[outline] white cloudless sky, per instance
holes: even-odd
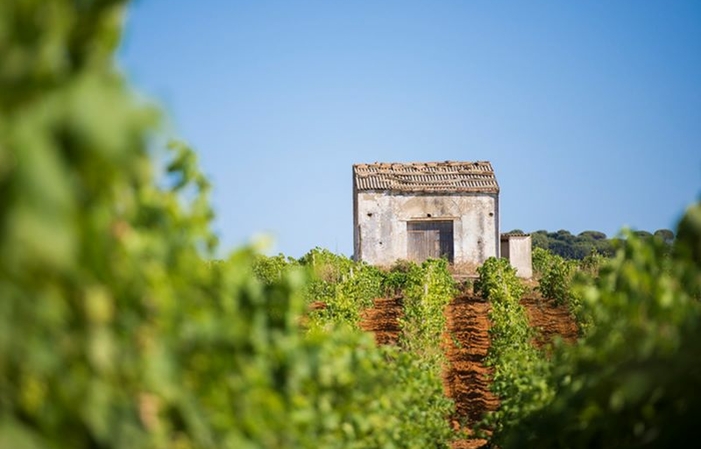
[[[192,144],[214,186],[215,225],[226,251],[246,243],[256,234],[269,233],[278,243],[270,250],[298,257],[316,245],[349,255],[352,251],[352,163],[462,160],[490,160],[500,184],[501,230],[598,230],[613,236],[624,226],[651,231],[673,227],[685,207],[701,193],[701,2],[672,0],[564,2],[560,1],[407,0],[361,1],[148,0],[135,2],[129,9],[118,62],[137,91],[162,104],[169,120],[168,134]]]

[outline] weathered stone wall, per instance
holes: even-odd
[[[501,257],[507,258],[512,266],[517,270],[517,276],[528,279],[532,278],[532,244],[530,235],[504,235],[501,240]]]
[[[355,215],[354,219],[355,255],[359,259],[375,265],[390,265],[397,260],[407,258],[407,222],[418,220],[453,220],[454,252],[454,262],[457,267],[462,264],[474,266],[481,264],[490,256],[499,256],[498,195],[481,193],[449,194],[402,194],[382,192],[358,192],[354,202]]]

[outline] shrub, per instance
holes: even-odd
[[[423,262],[420,267],[414,265],[409,272],[404,291],[404,315],[400,321],[402,328],[402,345],[409,350],[418,353],[424,353],[429,357],[436,357],[436,366],[440,371],[442,360],[441,339],[446,326],[445,308],[453,298],[457,290],[453,279],[448,270],[448,263],[443,259],[430,259]]]
[[[538,276],[542,276],[549,264],[552,254],[546,249],[538,247],[534,247],[532,253],[532,263],[534,272]]]
[[[475,284],[475,291],[482,295],[485,299],[500,298],[520,298],[524,291],[524,287],[520,281],[516,276],[516,271],[509,263],[507,259],[490,257],[483,265],[478,268],[479,277]]]
[[[540,279],[538,288],[542,295],[546,298],[555,300],[559,304],[567,304],[572,297],[571,290],[571,284],[577,268],[577,262],[566,260],[559,256],[555,255],[551,255],[547,262],[542,275]]]
[[[553,391],[547,381],[549,373],[549,365],[541,352],[533,346],[534,331],[530,326],[526,312],[520,301],[524,288],[506,259],[489,258],[478,270],[479,278],[475,285],[478,292],[490,301],[490,346],[486,363],[494,368],[491,389],[500,399],[500,409],[486,417],[481,426],[490,428],[494,431],[493,440],[499,442],[511,425],[530,413],[552,397]]]
[[[256,255],[253,267],[253,272],[258,279],[267,284],[272,284],[282,279],[291,267],[297,266],[299,265],[295,259],[290,257],[286,257],[282,254],[277,254],[279,255],[270,257],[262,255]]]
[[[373,300],[383,295],[383,275],[378,269],[363,262],[355,262],[344,256],[334,254],[325,249],[316,248],[300,259],[300,264],[308,268],[311,274],[311,280],[306,290],[307,302],[320,301],[324,303],[325,307],[311,313],[312,322],[321,325],[331,322],[338,324],[342,323],[358,329],[360,322],[360,315],[363,310],[373,306]]]

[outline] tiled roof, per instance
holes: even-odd
[[[403,192],[454,193],[461,192],[484,193],[499,193],[499,187],[491,165],[488,161],[470,162],[461,162],[448,161],[444,162],[414,163],[387,163],[357,164],[353,166],[354,180],[357,191],[377,190]]]

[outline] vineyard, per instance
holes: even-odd
[[[429,260],[421,264],[402,262],[383,270],[316,247],[300,259],[262,256],[253,248],[243,248],[221,259],[211,224],[210,184],[198,168],[194,151],[176,142],[154,154],[160,114],[133,94],[116,69],[113,55],[120,33],[121,1],[51,1],[51,14],[37,14],[39,1],[12,0],[0,3],[1,48],[8,57],[0,67],[0,395],[0,448],[274,448],[579,447],[676,447],[694,442],[696,418],[701,409],[701,203],[687,209],[673,241],[624,233],[612,258],[592,255],[574,263],[541,249],[533,252],[539,284],[523,285],[505,259],[487,259],[474,283],[456,284],[445,260]]]

